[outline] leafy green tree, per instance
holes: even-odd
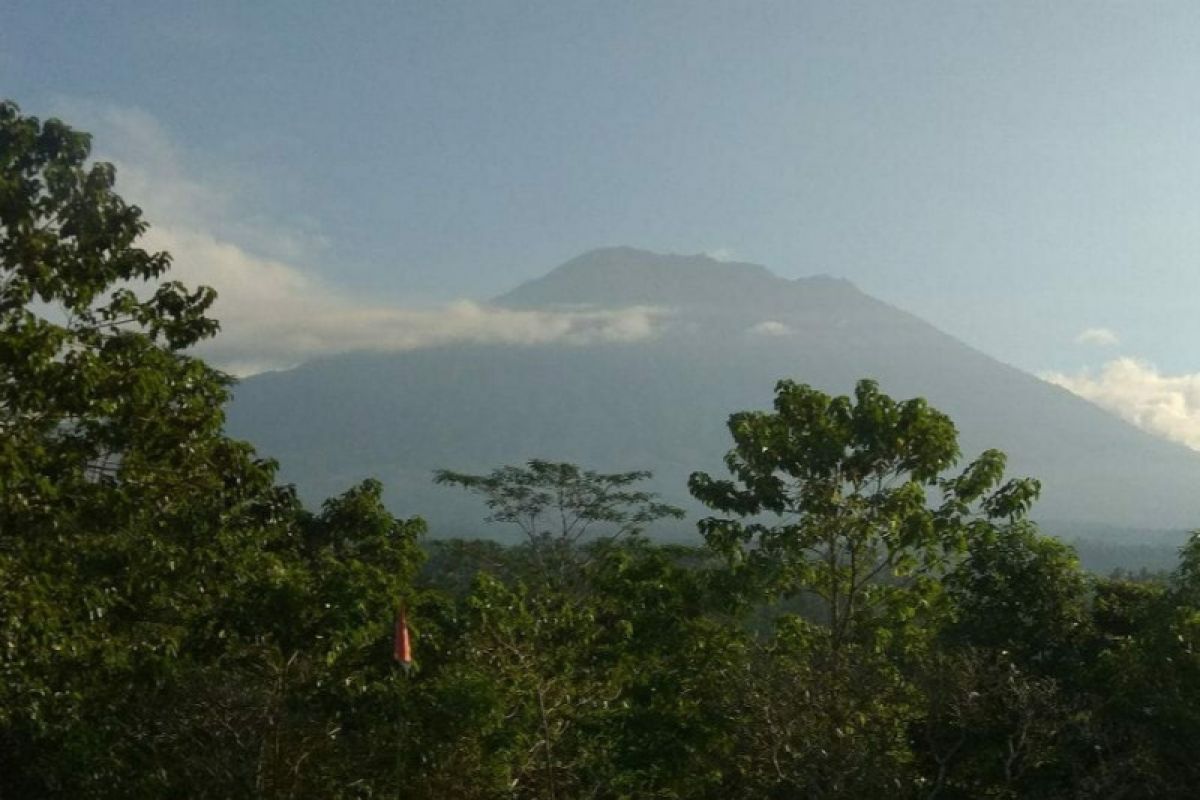
[[[396,774],[371,769],[398,744],[393,712],[403,695],[387,646],[396,602],[409,591],[419,557],[419,524],[395,520],[380,504],[378,484],[366,483],[312,515],[302,510],[291,489],[275,485],[273,464],[221,432],[231,379],[188,354],[186,349],[218,330],[207,314],[215,294],[163,280],[170,258],[137,246],[146,226],[139,210],[116,195],[112,165],[88,163],[89,137],[56,120],[41,121],[0,102],[0,797],[348,796],[335,787]]]
[[[820,626],[786,617],[767,652],[767,668],[757,670],[745,690],[753,697],[743,729],[773,733],[753,741],[749,762],[772,765],[760,790],[767,796],[858,797],[910,779],[907,725],[916,718],[915,692],[902,671],[926,646],[944,605],[938,580],[960,556],[973,534],[990,528],[996,520],[1021,518],[1037,494],[1036,481],[1013,481],[1000,486],[1005,458],[997,451],[986,452],[957,477],[942,477],[959,457],[956,431],[950,419],[918,399],[898,403],[880,392],[874,381],[859,382],[854,397],[832,397],[809,387],[784,380],[777,385],[774,412],[737,412],[728,421],[735,445],[725,459],[733,479],[719,481],[701,472],[691,475],[691,493],[712,508],[735,516],[705,518],[699,523],[706,540],[750,584],[765,590],[766,597],[810,595],[821,603]],[[787,758],[787,769],[780,766],[780,753],[805,755]],[[788,684],[807,687],[798,695],[789,694]]]
[[[1083,653],[1083,643],[1088,633],[1087,602],[1090,588],[1073,550],[1061,542],[1041,535],[1033,524],[1024,520],[1011,524],[978,529],[964,556],[947,575],[944,581],[955,618],[944,633],[949,641],[1005,652],[1023,667],[1051,674],[1073,669]]]
[[[927,767],[925,794],[936,797],[1054,797],[1072,794],[1081,726],[1086,717],[1086,703],[1078,692],[1079,674],[1086,659],[1089,631],[1087,616],[1088,584],[1070,547],[1040,534],[1032,523],[1019,519],[1010,523],[976,527],[964,553],[943,578],[948,614],[936,641],[913,668],[926,699],[925,713],[915,726],[918,755]]]
[[[6,101],[0,105],[0,581],[0,726],[16,765],[0,781],[24,775],[64,776],[76,770],[101,783],[113,760],[101,761],[108,731],[130,694],[119,687],[169,679],[195,630],[241,575],[269,569],[270,554],[252,543],[264,525],[291,505],[287,493],[274,488],[272,465],[255,459],[249,447],[220,435],[229,379],[183,351],[217,329],[205,315],[214,293],[159,281],[170,263],[167,254],[147,252],[136,244],[145,227],[140,210],[114,194],[112,165],[87,163],[90,138],[55,120],[40,122]],[[34,741],[55,743],[53,749],[29,748]]]
[[[683,510],[658,501],[656,494],[632,488],[638,483],[652,477],[650,472],[601,473],[583,469],[574,464],[534,459],[523,466],[502,466],[485,475],[475,475],[445,470],[435,472],[435,483],[460,487],[482,496],[491,512],[486,521],[515,525],[524,536],[544,577],[563,580],[580,544],[598,537],[612,540],[639,535],[652,522],[665,518],[682,518]]]
[[[835,657],[828,649],[827,630],[792,614],[781,617],[771,635],[757,638],[731,674],[720,706],[730,720],[731,754],[722,762],[725,792],[714,796],[747,798],[836,797],[873,797],[910,790],[913,779],[908,727],[919,697],[896,663],[884,653],[865,648],[845,646]]]
[[[694,473],[688,481],[693,495],[710,507],[736,517],[709,517],[699,524],[707,543],[747,576],[786,596],[809,591],[823,603],[831,648],[835,650],[875,628],[887,612],[910,618],[919,600],[934,590],[933,581],[966,546],[971,531],[986,527],[993,519],[1020,518],[1037,496],[1038,483],[1027,479],[1000,484],[1006,458],[998,451],[987,451],[955,478],[940,477],[959,457],[956,429],[950,419],[919,398],[898,403],[880,392],[874,381],[860,381],[854,397],[832,397],[805,385],[783,380],[777,385],[774,412],[737,412],[728,421],[735,445],[725,459],[733,480],[717,480],[704,473]],[[942,502],[930,507],[929,494],[940,493]]]
[[[498,760],[510,796],[543,798],[698,797],[719,787],[723,776],[717,759],[728,750],[729,724],[722,699],[728,690],[728,676],[744,647],[741,630],[709,618],[716,598],[704,570],[687,562],[697,556],[691,551],[660,548],[637,539],[595,544],[583,570],[583,583],[566,589],[544,584],[504,583],[482,573],[467,601],[467,622],[454,666],[459,681],[475,687],[475,697],[488,697],[488,704],[475,707],[481,721],[465,739],[473,751],[480,735]]]
[[[1200,592],[1200,536],[1194,535],[1181,551],[1180,565],[1167,585],[1113,580],[1098,581],[1092,606],[1097,643],[1084,672],[1084,687],[1092,701],[1085,740],[1080,743],[1088,768],[1081,781],[1088,797],[1182,798],[1194,795],[1200,776],[1192,745],[1200,735]]]
[[[592,719],[593,734],[611,743],[598,776],[608,797],[726,797],[734,737],[726,699],[751,647],[747,633],[739,623],[719,566],[710,554],[691,547],[653,545],[641,539],[595,545],[587,573],[589,594],[601,635],[594,653],[607,668],[610,685],[616,690],[604,713]]]

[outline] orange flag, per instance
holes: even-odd
[[[404,607],[401,607],[395,621],[394,640],[394,659],[405,666],[411,665],[412,659],[410,636]]]

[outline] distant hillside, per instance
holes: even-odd
[[[783,280],[761,266],[720,262],[703,256],[665,256],[627,248],[593,250],[496,299],[496,305],[525,309],[656,307],[664,310],[662,330],[650,340],[582,346],[455,345],[390,354],[355,354],[323,359],[292,370],[252,377],[237,388],[228,428],[282,461],[284,475],[313,500],[327,496],[366,476],[384,479],[397,512],[426,516],[437,534],[480,534],[483,509],[471,498],[430,482],[433,469],[481,470],[534,457],[569,460],[604,470],[643,468],[655,471],[657,488],[672,500],[686,503],[685,477],[695,469],[719,470],[729,440],[723,424],[732,411],[768,406],[776,379],[788,377],[843,394],[861,377],[874,377],[894,397],[922,396],[951,415],[961,430],[965,458],[991,446],[1009,452],[1011,473],[1039,476],[1046,486],[1037,516],[1084,526],[1097,522],[1121,528],[1186,528],[1200,523],[1200,455],[1179,445],[1159,440],[1063,390],[984,355],[918,319],[831,277]]]

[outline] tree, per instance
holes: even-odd
[[[1028,519],[977,528],[966,549],[943,579],[948,612],[933,647],[920,662],[917,680],[927,700],[917,739],[923,758],[934,767],[927,789],[930,796],[1058,797],[1075,794],[1072,783],[1078,765],[1094,757],[1091,747],[1077,747],[1086,718],[1086,702],[1078,693],[1081,666],[1085,660],[1090,630],[1087,621],[1088,584],[1070,547],[1040,534]]]
[[[502,466],[485,475],[475,475],[445,470],[435,472],[435,483],[460,487],[484,497],[491,512],[486,521],[516,525],[532,549],[543,575],[563,577],[562,572],[578,545],[599,531],[602,538],[613,539],[636,536],[650,523],[666,517],[682,518],[683,510],[658,501],[654,493],[633,489],[633,485],[652,477],[650,472],[601,473],[582,469],[574,464],[534,459],[523,466]]]
[[[822,611],[817,625],[795,617],[783,617],[764,655],[765,665],[748,677],[738,693],[751,698],[741,729],[763,734],[744,738],[745,763],[759,766],[760,794],[771,796],[853,797],[879,793],[911,779],[908,726],[917,719],[916,691],[903,672],[928,647],[941,604],[938,579],[964,549],[971,533],[989,527],[994,519],[1019,519],[1038,492],[1036,481],[1014,481],[999,487],[1005,457],[989,450],[956,477],[942,477],[960,456],[952,421],[920,399],[897,402],[881,393],[873,381],[860,381],[853,397],[832,397],[805,385],[783,380],[777,386],[773,412],[741,412],[728,420],[734,444],[725,461],[734,478],[720,481],[700,472],[690,476],[691,493],[710,507],[736,516],[706,518],[699,525],[708,544],[768,598],[815,595]],[[939,505],[929,505],[933,492],[942,495]]]
[[[854,397],[831,397],[810,387],[783,380],[776,386],[775,412],[743,412],[732,415],[728,424],[735,445],[725,458],[733,480],[717,480],[704,473],[694,473],[688,482],[693,495],[710,507],[737,517],[709,517],[699,524],[707,543],[745,573],[785,596],[811,591],[824,605],[830,645],[834,650],[867,632],[885,607],[906,617],[915,612],[912,602],[931,589],[931,582],[964,547],[972,530],[986,528],[992,520],[1021,518],[1040,489],[1033,479],[1013,480],[999,487],[1006,459],[1001,452],[989,449],[955,478],[941,477],[959,458],[956,429],[950,419],[919,398],[898,403],[880,392],[873,380],[858,383]],[[929,496],[940,492],[941,504],[930,507]]]
[[[313,515],[304,511],[291,488],[275,485],[275,465],[222,431],[231,378],[186,352],[219,327],[207,314],[216,294],[164,280],[171,257],[138,247],[146,226],[139,209],[115,194],[113,166],[88,162],[90,138],[58,121],[23,116],[15,103],[0,102],[0,797],[314,796],[372,761],[370,754],[347,760],[347,743],[384,742],[396,744],[394,713],[381,723],[371,712],[399,693],[387,645],[395,602],[408,590],[418,562],[420,522],[395,520],[380,504],[378,483],[365,483]]]
[[[1109,579],[1097,581],[1091,606],[1098,640],[1083,673],[1083,689],[1092,701],[1092,714],[1080,754],[1089,759],[1087,779],[1092,797],[1156,797],[1179,798],[1194,796],[1200,777],[1193,744],[1200,738],[1200,604],[1200,534],[1193,534],[1181,551],[1179,565],[1166,585]]]
[[[217,332],[217,323],[205,316],[216,295],[209,287],[190,291],[177,282],[155,283],[169,268],[169,255],[141,250],[136,241],[146,228],[140,211],[112,192],[116,174],[111,164],[86,164],[91,139],[58,121],[23,117],[14,103],[0,103],[0,362],[5,370],[0,386],[0,429],[4,434],[4,487],[8,510],[35,511],[53,484],[60,502],[110,484],[116,476],[127,487],[160,481],[172,468],[193,466],[192,450],[177,445],[213,443],[219,431],[230,379],[183,353],[184,349]]]
[[[1024,519],[1018,523],[979,530],[966,549],[965,555],[946,576],[944,582],[954,616],[942,635],[951,644],[1006,652],[1023,669],[1033,669],[1044,674],[1071,669],[1081,656],[1085,634],[1089,586],[1071,547],[1040,534],[1034,524]]]
[[[0,627],[7,645],[0,653],[0,720],[10,753],[25,753],[17,743],[57,741],[58,752],[43,751],[61,776],[92,757],[99,735],[70,741],[64,733],[94,712],[97,720],[111,719],[122,683],[161,679],[171,671],[195,621],[221,601],[231,573],[258,570],[266,553],[247,538],[292,502],[273,485],[273,465],[256,459],[248,446],[220,434],[230,379],[183,351],[217,330],[206,314],[215,294],[209,289],[188,290],[176,282],[158,282],[171,263],[167,254],[149,252],[136,245],[146,226],[137,207],[125,203],[113,190],[115,172],[109,164],[88,164],[90,138],[58,121],[23,116],[15,103],[0,102]],[[23,756],[20,766],[34,774],[47,765]]]
[[[444,765],[470,763],[482,774],[469,783],[505,786],[495,792],[507,797],[553,798],[700,797],[722,779],[717,759],[730,735],[723,698],[728,691],[729,663],[736,661],[744,636],[738,629],[706,618],[716,598],[705,570],[695,568],[691,549],[658,547],[640,538],[596,544],[578,585],[567,591],[548,583],[503,582],[484,572],[465,599],[461,638],[454,642],[455,656],[438,679],[441,698],[452,693],[465,700],[456,716],[471,715],[472,723],[456,725],[457,747],[434,746],[420,780],[437,779],[441,793],[427,790],[417,796],[463,795]],[[430,728],[447,727],[443,720],[427,718],[422,723]]]

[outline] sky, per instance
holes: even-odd
[[[1055,381],[1155,432],[1200,448],[1200,4],[1192,2],[694,2],[218,2],[6,0],[0,4],[0,93],[38,116],[58,116],[95,135],[95,154],[118,164],[120,192],[147,210],[152,244],[173,250],[181,277],[216,285],[226,332],[213,357],[245,374],[363,345],[385,327],[395,348],[460,338],[538,341],[560,337],[634,338],[647,332],[647,309],[605,311],[598,318],[504,315],[485,301],[591,248],[615,244],[757,262],[786,277],[834,274],[1008,363]]]

